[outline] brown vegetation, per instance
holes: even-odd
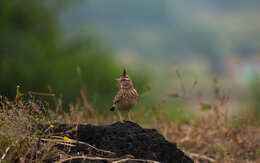
[[[228,117],[224,106],[226,97],[220,95],[214,104],[201,104],[202,110],[207,110],[202,112],[200,116],[194,120],[188,120],[184,123],[168,121],[163,110],[159,110],[160,116],[155,117],[153,112],[159,111],[155,106],[147,111],[143,110],[134,113],[133,121],[138,123],[142,126],[147,126],[155,128],[171,142],[176,142],[178,147],[182,150],[196,162],[221,162],[225,163],[234,162],[260,162],[260,128],[254,123],[252,114],[248,114],[238,120],[240,121],[234,125],[238,118]],[[31,95],[26,100],[22,94],[18,92],[18,96],[13,100],[9,100],[5,97],[1,97],[0,102],[0,151],[1,161],[6,162],[22,161],[31,162],[45,162],[49,160],[67,159],[71,157],[60,150],[55,146],[55,142],[42,140],[49,137],[48,131],[55,126],[51,125],[46,130],[34,130],[36,125],[43,124],[54,124],[58,122],[62,123],[85,124],[110,124],[117,121],[117,117],[114,115],[100,114],[95,108],[91,106],[86,98],[84,91],[81,91],[81,98],[76,100],[77,102],[70,105],[70,111],[66,112],[62,111],[62,101],[56,98],[56,110],[51,110],[47,104]],[[70,143],[74,140],[65,137],[58,142],[63,144]],[[181,95],[175,93],[175,98],[181,98]],[[147,123],[141,123],[144,117]]]

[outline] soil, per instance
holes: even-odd
[[[99,149],[113,152],[114,154],[110,156],[101,152],[95,151],[82,153],[93,156],[104,157],[110,158],[115,157],[122,158],[126,157],[127,158],[131,157],[136,159],[151,160],[157,161],[165,163],[192,163],[194,162],[179,149],[177,147],[175,143],[168,142],[165,138],[154,129],[146,129],[141,127],[137,124],[133,122],[128,121],[124,121],[124,123],[119,122],[109,125],[94,126],[89,124],[85,125],[77,124],[79,125],[63,124],[56,124],[52,132],[61,134],[61,133],[65,134],[66,133],[69,138],[81,141],[89,144]],[[78,153],[83,148],[77,148],[76,150],[69,151],[72,153]],[[74,162],[83,162],[79,158],[71,161]],[[131,162],[139,162],[137,161],[128,161]],[[103,162],[101,161],[95,161],[98,162]]]

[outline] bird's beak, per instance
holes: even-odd
[[[120,80],[121,79],[115,79],[115,82],[116,80],[119,84]]]

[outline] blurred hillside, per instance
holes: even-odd
[[[129,54],[145,61],[158,61],[174,63],[185,60],[194,56],[209,61],[212,66],[214,72],[223,73],[225,66],[223,62],[227,57],[246,57],[258,55],[260,50],[259,46],[260,23],[258,22],[260,2],[256,0],[242,1],[220,1],[216,0],[210,1],[201,0],[197,1],[185,0],[169,0],[161,1],[151,0],[137,1],[139,0],[125,1],[116,0],[108,1],[102,0],[98,1],[90,0],[69,9],[61,15],[61,19],[68,31],[77,31],[84,30],[86,20],[94,27],[96,31],[108,37],[111,42],[110,44],[119,56],[129,55]]]
[[[175,91],[180,91],[180,85],[175,73],[178,68],[182,73],[186,87],[190,87],[195,80],[199,81],[199,90],[206,93],[205,97],[210,98],[209,94],[212,90],[212,78],[218,77],[220,86],[228,96],[232,96],[232,108],[242,107],[241,102],[247,105],[256,94],[257,89],[252,89],[255,76],[260,76],[260,24],[258,20],[260,13],[260,2],[256,0],[243,1],[232,0],[228,1],[220,0],[214,0],[210,1],[202,0],[195,1],[189,0],[166,0],[162,1],[150,0],[145,0],[141,1],[137,0],[126,1],[114,0],[109,1],[103,0],[89,0],[75,6],[66,10],[59,16],[68,37],[76,35],[81,31],[86,31],[86,27],[93,29],[106,42],[106,46],[114,52],[112,54],[119,63],[127,65],[130,67],[146,67],[147,73],[153,78],[148,83],[152,88],[157,100],[165,96],[170,92]]]
[[[147,86],[152,88],[151,98],[155,99],[148,102],[139,101],[141,107],[145,103],[150,105],[157,104],[170,93],[180,91],[180,83],[175,74],[177,68],[181,71],[185,86],[189,88],[195,80],[199,82],[199,90],[205,92],[207,99],[212,89],[212,78],[217,77],[222,88],[237,102],[249,103],[251,96],[258,95],[258,90],[253,88],[258,86],[254,79],[260,74],[260,46],[260,24],[258,20],[260,3],[256,0],[242,1],[222,1],[216,0],[210,1],[200,0],[196,1],[186,0],[168,0],[162,1],[150,0],[136,1],[138,0],[124,1],[115,0],[107,1],[103,0],[73,1],[54,2],[50,1],[41,2],[29,0],[23,2],[3,0],[0,7],[0,62],[1,74],[0,78],[1,94],[11,97],[15,96],[17,84],[21,85],[22,91],[49,92],[55,93],[57,97],[63,97],[64,103],[69,103],[80,95],[80,90],[85,90],[91,103],[99,108],[108,108],[117,90],[116,84],[113,80],[120,75],[123,67],[127,67],[140,94],[146,91]],[[170,105],[176,105],[175,101]]]
[[[113,59],[107,55],[109,51],[105,49],[95,36],[94,34],[86,33],[79,33],[70,38],[66,38],[63,29],[59,23],[58,16],[65,9],[77,2],[72,3],[64,2],[61,4],[50,1],[45,2],[32,0],[22,1],[15,1],[3,0],[0,6],[0,67],[1,71],[0,80],[0,94],[13,98],[16,93],[16,85],[20,85],[22,92],[27,93],[28,91],[48,93],[52,93],[56,94],[56,98],[62,97],[65,104],[67,105],[80,96],[80,90],[87,92],[87,97],[93,105],[99,108],[108,108],[110,105],[117,88],[114,79],[120,76],[123,67],[113,61]],[[143,83],[143,77],[139,78],[136,72],[136,84],[139,85]],[[52,101],[52,97],[46,97]]]

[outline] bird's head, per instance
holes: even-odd
[[[127,74],[126,75],[126,71],[124,68],[122,75],[123,76],[118,79],[114,79],[120,84],[120,88],[132,88],[133,86],[133,84],[131,80]]]

